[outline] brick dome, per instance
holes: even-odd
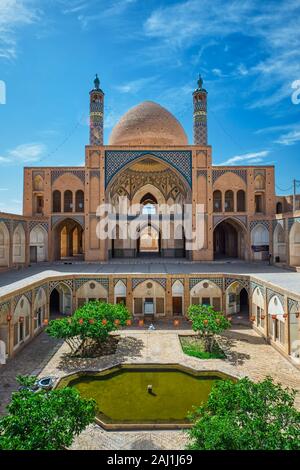
[[[150,101],[146,101],[129,110],[120,120],[113,129],[109,139],[109,145],[120,146],[139,146],[137,145],[148,146],[154,145],[165,146],[188,145],[188,141],[187,136],[183,128],[177,119],[168,111],[160,105]]]

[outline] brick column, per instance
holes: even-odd
[[[288,299],[286,295],[284,298],[284,313],[287,313],[288,315],[289,316],[285,319],[284,338],[284,343],[285,351],[289,356],[291,352],[290,335],[290,315],[288,309]]]
[[[114,304],[114,279],[110,277],[109,279],[108,296],[108,303]]]
[[[132,280],[133,279],[129,278],[127,280],[126,298],[126,306],[133,316],[133,299],[132,284]]]
[[[8,339],[7,352],[9,357],[11,357],[13,353],[13,312],[13,304],[11,300],[9,311],[8,310],[7,314],[11,315],[11,320],[8,324]]]
[[[166,282],[166,286],[165,305],[165,314],[167,318],[171,318],[172,316],[172,279],[169,277],[167,277]]]
[[[183,308],[183,312],[184,316],[188,316],[187,315],[188,308],[190,304],[190,295],[189,282],[189,278],[187,277],[185,277],[184,282],[184,295]]]

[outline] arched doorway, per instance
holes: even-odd
[[[61,282],[51,291],[50,296],[49,304],[50,316],[62,314],[60,315],[70,315],[72,312],[72,292],[71,288],[67,285],[65,283]]]
[[[60,313],[60,297],[59,293],[57,289],[53,289],[53,290],[50,295],[50,316],[56,315]]]
[[[237,324],[239,323],[243,324],[249,322],[249,297],[247,289],[238,281],[234,281],[227,287],[226,292],[226,313],[232,316],[232,321]]]
[[[84,249],[84,232],[82,226],[76,221],[72,219],[65,219],[56,226],[53,231],[53,245],[54,249],[53,256],[55,260],[82,259],[83,259]]]
[[[245,246],[245,231],[239,223],[232,219],[226,219],[218,224],[215,228],[213,237],[214,247],[214,259],[231,258],[246,259]]]
[[[161,237],[160,232],[157,228],[150,224],[142,228],[140,232],[139,236],[137,240],[137,256],[161,256]]]
[[[240,313],[244,318],[248,318],[249,314],[249,302],[248,293],[246,289],[244,287],[240,292]]]

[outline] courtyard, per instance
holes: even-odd
[[[178,335],[189,335],[193,334],[191,330],[183,327],[178,330],[167,328],[163,324],[153,331],[143,328],[129,328],[113,334],[120,335],[120,340],[115,354],[94,358],[74,358],[67,355],[68,349],[66,344],[48,337],[44,332],[39,335],[17,355],[8,361],[6,365],[1,367],[0,372],[1,414],[5,413],[5,408],[10,399],[11,393],[18,388],[14,377],[19,374],[32,374],[42,376],[52,376],[59,378],[80,370],[97,371],[105,369],[121,363],[126,364],[178,364],[202,371],[219,371],[239,378],[247,376],[254,381],[259,381],[269,375],[273,377],[274,381],[297,390],[296,407],[300,410],[300,377],[299,370],[273,348],[247,324],[232,325],[231,329],[223,333],[219,338],[219,343],[226,354],[226,360],[215,359],[201,360],[185,355],[182,351]],[[72,448],[85,450],[98,449],[104,450],[147,449],[183,449],[186,442],[185,434],[181,431],[106,431],[96,424],[92,424],[74,440]]]

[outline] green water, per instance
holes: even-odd
[[[77,388],[83,398],[95,398],[98,408],[98,416],[107,423],[183,423],[188,422],[187,417],[188,412],[192,411],[194,405],[199,405],[207,399],[213,384],[221,378],[212,375],[201,375],[195,376],[179,370],[146,370],[122,369],[105,376],[82,376],[71,381],[69,385]],[[148,384],[153,386],[153,394],[148,393],[147,388]]]

